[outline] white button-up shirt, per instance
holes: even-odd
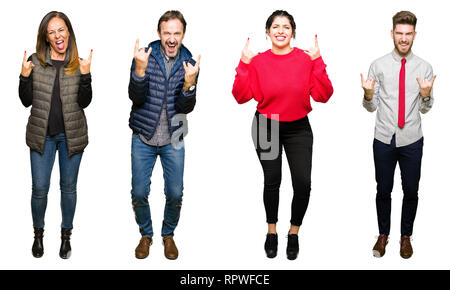
[[[368,101],[363,97],[363,106],[370,112],[377,110],[375,129],[375,138],[380,141],[389,145],[394,134],[397,147],[405,146],[413,143],[420,139],[423,135],[421,127],[421,121],[420,112],[425,113],[429,111],[433,104],[433,90],[431,90],[430,101],[424,102],[420,97],[420,87],[416,79],[418,77],[421,81],[425,79],[431,80],[433,76],[433,71],[431,65],[411,52],[406,58],[405,71],[405,125],[402,129],[398,125],[399,91],[399,78],[401,66],[401,57],[394,51],[374,61],[371,65],[369,70],[368,77],[376,80],[372,101]]]

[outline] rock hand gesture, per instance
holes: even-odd
[[[314,60],[320,57],[320,51],[318,43],[317,35],[315,35],[315,46],[309,49],[309,52],[308,50],[304,50],[304,52],[312,59],[310,60]]]
[[[250,64],[251,61],[253,57],[254,57],[258,54],[253,53],[249,48],[249,38],[248,38],[243,50],[242,51],[241,57],[241,61],[247,64]]]
[[[85,59],[79,58],[80,66],[80,73],[84,75],[84,74],[88,74],[90,73],[90,69],[92,58],[92,56],[93,50],[91,49],[88,59]]]
[[[134,58],[136,65],[135,71],[136,75],[140,77],[144,77],[145,76],[145,72],[148,64],[148,59],[150,55],[152,50],[150,46],[147,52],[145,52],[145,48],[139,48],[139,39],[136,39],[136,41],[134,51]]]
[[[435,74],[431,80],[429,80],[426,78],[422,81],[417,77],[416,79],[419,85],[420,89],[420,95],[421,99],[423,99],[427,97],[430,97],[432,88],[434,83],[435,78],[436,80],[436,76]]]
[[[362,73],[360,74],[361,78],[361,84],[364,91],[364,97],[367,101],[371,101],[374,93],[374,88],[376,81],[375,79],[371,79],[369,78],[366,80],[365,81]]]
[[[27,55],[26,50],[24,53],[22,65],[21,74],[24,77],[28,77],[31,75],[32,69],[36,66],[31,62],[33,61],[27,61]]]
[[[196,82],[196,78],[198,74],[199,71],[200,59],[201,56],[199,55],[196,62],[195,66],[194,66],[190,63],[183,62],[183,66],[185,71],[185,83],[187,87],[188,87],[195,84]]]

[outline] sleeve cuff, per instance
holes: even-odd
[[[146,74],[142,77],[137,76],[137,75],[134,70],[133,70],[131,74],[132,78],[135,82],[144,82],[146,80],[147,76],[147,74]]]
[[[365,96],[363,96],[363,103],[368,105],[372,104],[373,100],[373,96],[372,99],[370,101],[365,98]]]
[[[31,77],[31,75],[27,77],[24,76],[20,74],[19,79],[20,77],[20,80],[25,82],[30,81]]]
[[[80,82],[84,82],[83,83],[87,82],[91,82],[91,73],[86,73],[88,74],[81,74],[80,78]]]

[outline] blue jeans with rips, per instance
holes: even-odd
[[[140,230],[141,236],[152,237],[153,232],[151,216],[148,198],[150,192],[151,176],[157,158],[159,155],[163,167],[164,189],[166,200],[161,236],[174,236],[174,231],[179,221],[183,192],[184,152],[184,144],[180,144],[182,148],[176,149],[170,144],[163,146],[151,146],[144,143],[137,134],[132,134],[132,150],[131,154],[132,164],[132,188],[131,192],[133,209],[135,214],[135,218]]]
[[[47,204],[47,197],[50,185],[51,174],[56,154],[58,150],[60,177],[61,203],[62,219],[61,228],[66,229],[72,229],[77,199],[77,181],[80,163],[82,156],[82,152],[73,155],[69,158],[66,141],[65,133],[61,133],[51,137],[47,135],[44,148],[43,154],[30,150],[31,169],[32,177],[32,196],[31,203],[33,222],[34,228],[44,228],[44,221]]]

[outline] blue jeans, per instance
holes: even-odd
[[[184,155],[184,143],[178,151],[170,144],[163,146],[151,146],[144,143],[137,134],[132,134],[132,150],[131,154],[132,164],[132,188],[131,192],[133,209],[135,213],[135,217],[142,236],[153,237],[153,232],[152,223],[148,197],[150,192],[151,176],[157,157],[159,155],[163,169],[164,185],[164,191],[166,200],[162,230],[162,236],[173,236],[174,232],[179,220],[180,212],[182,203],[183,189]]]
[[[66,229],[72,229],[76,203],[76,187],[79,168],[82,156],[82,152],[69,157],[66,142],[66,137],[64,133],[61,133],[52,137],[47,135],[43,153],[30,150],[31,167],[32,175],[32,196],[31,203],[33,222],[33,226],[37,228],[44,228],[44,221],[47,204],[47,197],[49,189],[52,169],[55,159],[56,151],[59,151],[58,155],[59,159],[60,179],[61,201],[62,221],[61,228]]]

